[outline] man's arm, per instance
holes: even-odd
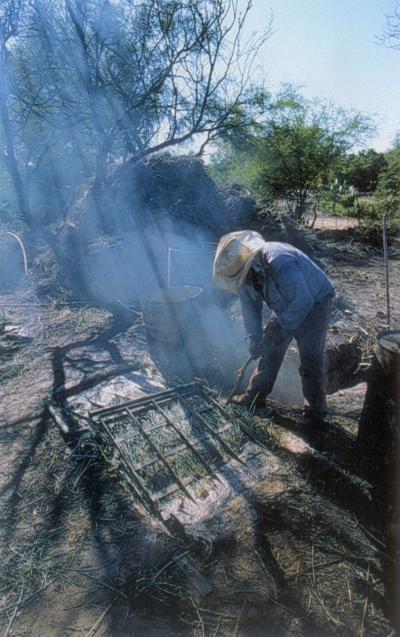
[[[241,303],[245,328],[249,336],[253,339],[261,339],[263,334],[262,329],[262,300],[260,296],[247,285],[243,285],[238,292]]]
[[[301,324],[311,310],[314,304],[314,300],[305,281],[301,271],[295,264],[291,264],[286,263],[277,268],[273,273],[274,281],[281,295],[288,304],[287,308],[277,316],[279,323],[286,332],[293,333]]]

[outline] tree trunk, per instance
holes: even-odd
[[[2,152],[1,156],[10,176],[15,192],[21,217],[28,226],[32,226],[32,217],[29,200],[29,192],[23,179],[20,172],[15,154],[15,141],[13,129],[9,114],[5,84],[5,65],[0,58],[0,75],[4,76],[0,82],[0,118],[4,133],[4,137],[6,146],[6,152]]]

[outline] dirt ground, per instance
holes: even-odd
[[[116,637],[229,636],[241,637],[316,636],[394,636],[387,614],[383,581],[384,543],[371,514],[371,488],[364,476],[355,443],[357,424],[365,392],[365,382],[330,396],[331,414],[325,431],[306,431],[298,426],[295,411],[272,404],[255,414],[252,425],[261,445],[248,441],[242,451],[245,465],[232,460],[222,465],[195,505],[180,501],[177,529],[169,531],[142,510],[84,437],[76,447],[64,439],[45,408],[49,399],[68,399],[78,411],[83,395],[95,410],[107,392],[114,393],[117,402],[141,395],[164,388],[166,382],[149,356],[141,318],[132,315],[130,323],[117,322],[108,310],[92,306],[45,301],[28,290],[0,298],[0,323],[24,329],[0,339],[1,403],[0,422],[0,474],[1,522],[0,617],[4,637],[56,637],[64,635]],[[318,256],[334,281],[339,300],[332,330],[362,330],[372,336],[386,326],[383,255],[351,240],[337,242],[333,238],[314,242]],[[392,328],[400,325],[400,261],[394,250],[391,256]]]

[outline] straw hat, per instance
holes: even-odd
[[[259,233],[249,230],[244,230],[230,233],[223,236],[218,245],[214,261],[213,276],[214,283],[219,287],[228,292],[236,293],[243,284],[253,261],[257,253],[264,247],[265,243],[264,239]]]

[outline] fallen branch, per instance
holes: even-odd
[[[115,600],[113,600],[106,608],[90,629],[85,635],[84,637],[93,637],[97,631],[100,627],[105,617],[110,610]]]
[[[14,621],[23,596],[24,585],[22,585],[20,593],[19,598],[16,604],[12,615],[6,630],[4,637],[8,637],[10,631]]]

